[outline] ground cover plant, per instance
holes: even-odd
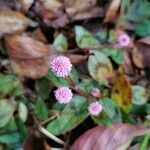
[[[150,50],[150,1],[146,0],[63,0],[0,0],[0,104],[0,150],[63,150],[146,150],[150,149]]]

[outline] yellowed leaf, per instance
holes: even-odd
[[[29,18],[27,18],[22,14],[20,12],[8,10],[6,12],[6,10],[4,11],[0,11],[0,37],[4,35],[4,34],[8,34],[21,31],[25,30],[25,29],[29,24],[30,23],[28,19]]]
[[[115,82],[112,89],[111,98],[116,102],[118,106],[122,108],[125,112],[129,112],[131,107],[132,101],[132,91],[130,82],[127,80],[124,74],[125,70],[124,71],[124,66],[120,66],[117,73]]]
[[[99,82],[108,80],[108,79],[112,77],[113,73],[113,68],[111,63],[109,59],[108,57],[107,59],[107,55],[106,57],[102,52],[96,51],[92,50],[94,51],[91,51],[91,55],[89,57],[88,64],[88,68],[89,72],[93,79],[94,79]]]

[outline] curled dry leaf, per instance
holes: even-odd
[[[141,136],[145,134],[150,132],[150,129],[133,125],[131,125],[123,123],[115,123],[111,126],[113,127],[105,127],[99,126],[89,130],[89,131],[86,132],[77,139],[71,148],[71,150],[126,150],[133,138],[137,136]]]
[[[38,17],[42,20],[42,22],[48,26],[56,28],[61,27],[62,27],[68,23],[68,19],[66,14],[63,12],[62,5],[61,3],[55,0],[49,0],[45,1],[39,0],[41,1],[36,1],[34,8],[34,11]]]
[[[132,101],[132,91],[130,82],[127,80],[125,74],[124,76],[125,70],[123,66],[120,66],[117,73],[115,82],[112,89],[111,97],[117,104],[117,105],[121,107],[124,111],[129,112],[131,107]]]
[[[24,15],[19,12],[15,11],[8,10],[6,11],[0,11],[0,37],[4,35],[4,34],[8,34],[21,31],[25,30],[27,26],[28,26],[30,22],[29,21]]]
[[[96,2],[98,1],[94,0],[83,0],[85,1],[79,0],[74,1],[72,0],[65,0],[65,4],[64,2],[66,12],[71,19],[72,21],[77,20],[87,19],[91,18],[102,17],[104,16],[104,10],[100,7],[96,6]]]
[[[36,79],[36,78],[40,78],[46,76],[48,69],[48,58],[50,53],[50,49],[45,45],[44,44],[25,35],[11,35],[13,36],[9,36],[5,37],[5,40],[6,46],[12,67],[12,68],[14,72],[15,73],[20,76]]]
[[[113,0],[110,4],[109,8],[107,10],[104,21],[106,23],[110,22],[114,23],[116,20],[118,16],[118,13],[121,2],[121,0]]]
[[[147,37],[146,37],[138,41],[133,49],[132,54],[133,61],[136,66],[140,68],[150,67],[150,58],[149,60],[150,56],[150,36],[149,36]]]

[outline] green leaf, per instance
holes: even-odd
[[[12,133],[11,134],[9,133],[1,135],[0,136],[0,143],[5,144],[11,144],[15,143],[20,142],[20,134],[16,132]]]
[[[6,95],[8,94],[12,96],[12,95],[17,96],[21,95],[23,92],[23,87],[16,79],[14,75],[7,75],[0,73],[0,97],[2,98]]]
[[[113,70],[112,65],[110,61],[106,55],[105,55],[101,52],[92,50],[90,53],[91,55],[89,56],[88,63],[88,68],[89,72],[93,79],[94,79],[99,82],[107,80],[108,78],[112,76]]]
[[[103,100],[102,98],[102,102],[103,108],[106,114],[111,118],[113,122],[122,122],[122,118],[120,109],[119,109],[114,101],[108,98],[104,98]]]
[[[83,27],[81,26],[76,26],[75,29],[75,36],[77,37],[75,37],[77,45],[81,48],[86,48],[94,46],[98,44],[98,41],[94,38],[90,32]]]
[[[50,132],[55,135],[59,135],[65,133],[70,130],[74,128],[82,122],[88,117],[87,106],[87,101],[84,97],[78,96],[74,96],[70,103],[66,105],[64,109],[61,113],[60,117],[48,124],[47,129]]]
[[[116,41],[117,40],[117,36],[116,31],[111,29],[109,32],[109,35],[108,42],[111,42],[109,43]]]
[[[111,118],[107,115],[105,111],[102,111],[99,116],[91,116],[91,117],[96,124],[104,126],[109,126],[113,123],[112,122]]]
[[[51,70],[48,71],[48,75],[47,78],[49,82],[50,80],[50,84],[53,84],[53,86],[60,87],[60,86],[64,86],[71,87],[70,85],[65,78],[57,77],[55,75]],[[78,79],[77,70],[76,72],[75,68],[72,68],[70,75],[69,75],[74,82],[74,83],[78,83]]]
[[[143,1],[138,0],[134,2],[133,2],[129,9],[128,16],[128,20],[132,21],[133,22],[142,22],[144,20],[149,18],[150,16],[150,10],[149,12],[150,6],[150,2],[149,2],[146,0],[141,0]]]
[[[121,50],[119,49],[109,49],[105,48],[102,52],[107,56],[110,56],[114,61],[115,62],[118,64],[122,64],[123,62],[123,55]]]
[[[135,33],[138,35],[143,37],[144,36],[149,36],[150,34],[150,27],[149,29],[150,25],[150,20],[145,20],[141,22],[136,24],[135,29]]]
[[[4,127],[10,120],[12,118],[14,110],[13,104],[7,100],[0,100],[0,128]]]
[[[53,45],[56,50],[60,52],[63,52],[67,50],[68,49],[68,45],[66,37],[62,34],[59,34],[55,39]]]
[[[24,122],[26,122],[27,118],[28,112],[27,108],[25,104],[21,102],[19,102],[18,107],[18,114],[20,119]]]
[[[40,80],[36,80],[35,87],[38,97],[42,99],[43,100],[48,99],[49,98],[49,94],[52,87],[52,86],[48,79],[38,79]]]
[[[35,115],[41,120],[44,120],[48,118],[48,111],[46,107],[44,102],[41,100],[37,100],[34,111]]]
[[[142,104],[146,103],[147,99],[146,89],[145,88],[141,86],[135,85],[136,86],[132,86],[132,102],[137,105],[144,105]]]
[[[70,86],[66,80],[64,79],[66,78],[60,78],[55,76],[53,72],[50,70],[49,69],[47,79],[52,83],[50,84],[54,84],[52,85],[57,87],[61,86]]]
[[[17,131],[18,129],[16,122],[13,116],[10,121],[2,128],[0,130],[0,135],[4,134],[8,132],[10,133],[11,132]]]

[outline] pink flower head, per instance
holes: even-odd
[[[119,44],[121,47],[125,47],[130,46],[128,45],[132,42],[131,41],[130,37],[126,34],[123,34],[119,36],[118,39]]]
[[[88,107],[88,110],[90,114],[95,116],[99,115],[99,114],[102,110],[102,105],[97,102],[95,102],[91,103]]]
[[[50,62],[50,67],[55,75],[58,77],[64,77],[68,76],[71,70],[72,66],[71,62],[70,62],[69,58],[68,58],[64,56],[59,56],[55,58]]]
[[[97,88],[93,88],[91,94],[93,97],[99,98],[101,94],[100,90]]]
[[[59,87],[58,89],[54,91],[55,95],[55,97],[58,101],[58,102],[62,104],[66,104],[69,103],[73,96],[73,94],[71,90],[72,89],[70,89],[67,87]]]

